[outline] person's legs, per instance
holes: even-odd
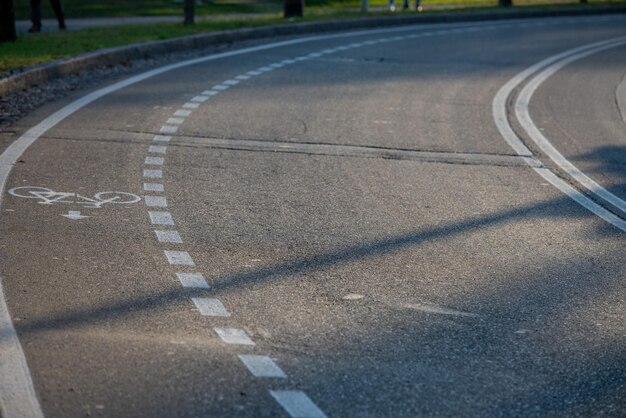
[[[395,11],[395,7],[394,0],[389,0],[388,3],[388,10],[393,11]]]
[[[62,30],[66,28],[64,18],[64,14],[61,2],[60,0],[51,0],[51,2],[54,12],[59,24],[59,28]]]
[[[31,19],[32,25],[29,31],[30,33],[37,32],[41,32],[41,0],[31,0],[30,3]]]

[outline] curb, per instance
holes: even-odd
[[[609,7],[560,9],[491,11],[485,12],[462,12],[391,17],[380,17],[291,24],[258,28],[249,28],[200,34],[189,36],[104,49],[61,60],[27,69],[20,73],[0,80],[0,97],[26,89],[32,86],[79,72],[103,66],[115,65],[122,62],[154,55],[194,49],[239,41],[268,38],[272,37],[369,28],[420,23],[424,24],[481,21],[549,17],[560,17],[626,13],[626,6],[607,6]]]

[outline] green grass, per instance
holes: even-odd
[[[88,29],[76,31],[54,32],[20,36],[16,42],[0,43],[0,77],[7,76],[10,71],[80,54],[100,49],[141,42],[166,39],[203,32],[280,24],[288,22],[281,18],[281,13],[278,11],[272,14],[254,17],[217,18],[201,22],[191,26],[185,26],[181,24],[167,23],[140,25],[129,25]],[[363,14],[355,10],[360,4],[360,0],[307,0],[306,18],[297,21],[309,21],[345,18],[356,18],[388,14],[385,10]],[[467,6],[478,3],[485,4],[485,0],[424,0],[424,4],[459,2],[463,1]],[[369,0],[372,7],[385,5],[388,0]],[[137,3],[160,3],[156,0],[136,0]],[[624,4],[626,0],[598,2],[593,3],[620,3]],[[103,3],[99,0],[80,0],[86,3]],[[486,10],[495,9],[495,7],[479,7],[475,9]],[[109,3],[127,3],[120,0],[116,0]],[[533,7],[547,7],[544,1],[543,5]],[[528,2],[540,0],[519,0]],[[395,0],[398,5],[402,0]]]

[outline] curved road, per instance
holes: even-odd
[[[29,410],[27,392],[16,377],[0,377],[0,385],[16,392],[17,401],[5,397],[4,414],[11,418],[19,408],[36,417],[38,404],[47,417],[201,417],[623,416],[626,411],[626,286],[625,213],[576,182],[535,143],[514,111],[525,77],[505,99],[506,122],[528,153],[515,153],[496,121],[494,98],[508,81],[536,63],[586,45],[626,36],[625,16],[404,27],[258,43],[165,71],[89,100],[86,91],[35,112],[18,125],[15,140],[41,121],[40,137],[19,157],[5,184],[0,225],[1,272],[5,297],[37,393]],[[567,160],[619,199],[626,199],[626,45],[618,44],[572,61],[538,86],[527,109],[534,125]],[[77,100],[79,105],[53,125],[46,117]],[[5,349],[12,336],[6,325],[1,335]]]

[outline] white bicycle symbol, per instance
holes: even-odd
[[[65,192],[57,192],[45,187],[22,186],[10,189],[9,194],[21,198],[36,199],[40,200],[38,204],[47,204],[62,203],[77,204],[87,208],[100,208],[105,204],[131,204],[139,202],[141,198],[134,194],[125,192],[109,191],[105,191],[97,193],[91,198],[83,196],[77,193]]]

